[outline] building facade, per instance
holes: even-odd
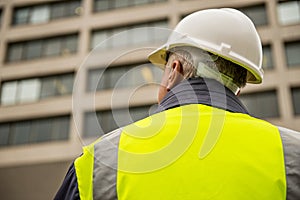
[[[183,17],[195,11],[210,8],[232,7],[241,10],[253,20],[257,28],[263,44],[265,77],[262,85],[249,85],[242,91],[241,98],[253,115],[267,120],[275,124],[300,131],[300,0],[285,1],[281,0],[231,0],[225,1],[215,0],[85,0],[48,1],[32,0],[1,0],[0,5],[0,177],[2,181],[0,188],[3,199],[52,199],[73,159],[80,155],[82,146],[89,143],[106,132],[146,116],[155,109],[156,97],[161,71],[147,62],[146,55],[165,41],[169,32]]]

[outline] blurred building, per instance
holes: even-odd
[[[276,124],[300,131],[300,0],[280,0],[160,0],[75,0],[59,1],[19,0],[1,0],[0,5],[0,177],[1,183],[0,190],[2,199],[52,199],[73,159],[80,155],[82,145],[87,144],[100,135],[128,122],[128,110],[133,121],[149,114],[156,101],[157,84],[161,75],[158,69],[147,63],[146,56],[153,48],[164,42],[167,34],[147,27],[174,28],[181,18],[196,10],[220,7],[232,7],[240,9],[252,19],[257,27],[263,43],[265,76],[263,84],[258,86],[248,86],[242,93],[241,98],[252,114]],[[89,52],[101,42],[99,50],[91,58]],[[115,121],[111,115],[121,116],[119,121]],[[72,93],[74,86],[77,92],[73,100]],[[72,110],[72,101],[77,110]],[[123,32],[116,37],[112,37],[119,32]],[[114,112],[110,111],[113,103]],[[232,30],[236,27],[225,27]],[[101,129],[97,124],[98,119]],[[76,76],[80,70],[80,75]]]

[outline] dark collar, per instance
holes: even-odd
[[[190,78],[192,79],[185,80],[170,90],[158,106],[157,112],[159,112],[172,108],[184,105],[193,104],[202,104],[218,108],[232,112],[249,114],[245,107],[241,102],[236,96],[236,95],[227,88],[217,81],[212,79],[202,78]]]

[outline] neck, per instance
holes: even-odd
[[[236,95],[239,93],[240,89],[235,83],[234,83],[232,78],[209,67],[205,64],[200,62],[198,65],[197,70],[197,75],[201,77],[209,78],[214,79],[218,81],[224,85],[229,89]]]
[[[202,104],[222,109],[233,112],[245,113],[248,114],[247,110],[231,90],[230,90],[217,81],[212,79],[204,78],[190,78],[192,79],[185,80],[180,83],[176,86],[170,90],[161,102],[158,107],[158,112],[183,105],[192,104]]]

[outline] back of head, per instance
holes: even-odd
[[[233,92],[237,93],[241,87],[242,88],[246,85],[247,79],[247,70],[244,68],[232,62],[221,57],[205,51],[201,49],[193,47],[187,46],[179,46],[181,47],[176,47],[169,50],[169,59],[172,63],[172,60],[178,60],[181,62],[183,70],[183,75],[185,79],[197,77],[210,78],[214,79],[220,82],[228,88]]]

